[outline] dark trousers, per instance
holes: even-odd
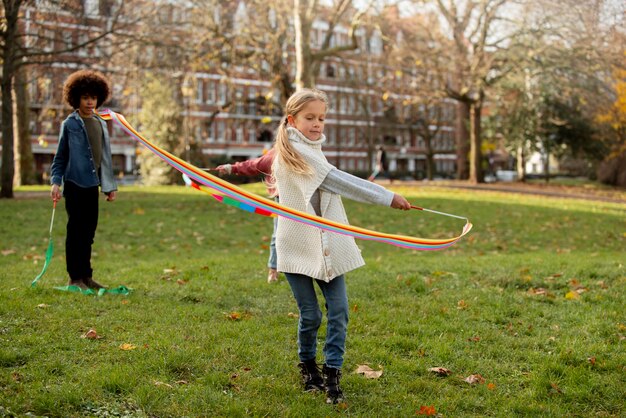
[[[87,188],[82,188],[71,182],[65,182],[64,189],[65,204],[68,217],[66,240],[65,244],[66,248],[66,260],[67,270],[71,280],[80,280],[92,277],[91,259],[92,247],[98,222],[99,200],[99,190],[98,186]]]

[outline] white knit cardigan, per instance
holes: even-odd
[[[353,237],[327,231],[279,216],[276,234],[277,267],[278,271],[305,275],[320,280],[328,282],[334,278],[364,265],[364,261]],[[311,198],[333,167],[322,153],[321,146],[326,140],[325,135],[316,141],[311,141],[295,128],[288,127],[289,141],[312,169],[313,174],[308,176],[295,173],[284,166],[280,157],[275,158],[272,169],[276,180],[277,189],[281,204],[300,211],[315,215],[315,211],[311,203]],[[342,223],[349,224],[339,195],[320,190],[320,215],[325,218]]]

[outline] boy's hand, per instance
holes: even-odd
[[[114,201],[116,198],[116,191],[112,191],[106,194],[106,200],[109,201]]]
[[[51,189],[51,193],[50,193],[52,200],[56,202],[60,200],[62,198],[62,194],[60,190],[60,186],[56,184],[53,184]]]
[[[403,196],[396,194],[394,194],[393,201],[392,199],[391,206],[392,208],[404,210],[409,210],[411,209],[411,205]]]

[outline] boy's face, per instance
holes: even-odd
[[[79,114],[84,117],[90,117],[92,116],[97,104],[97,96],[89,94],[85,94],[80,96]]]
[[[308,139],[312,141],[316,141],[320,139],[324,128],[326,113],[326,107],[325,103],[319,100],[312,100],[304,105],[301,111],[294,116],[290,115],[288,117],[288,121],[290,125],[295,127]]]

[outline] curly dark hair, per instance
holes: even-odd
[[[71,74],[65,82],[63,90],[63,100],[67,103],[74,109],[80,108],[80,97],[86,94],[92,95],[97,97],[97,108],[108,100],[111,92],[111,88],[108,79],[100,72],[92,70],[80,70]]]

